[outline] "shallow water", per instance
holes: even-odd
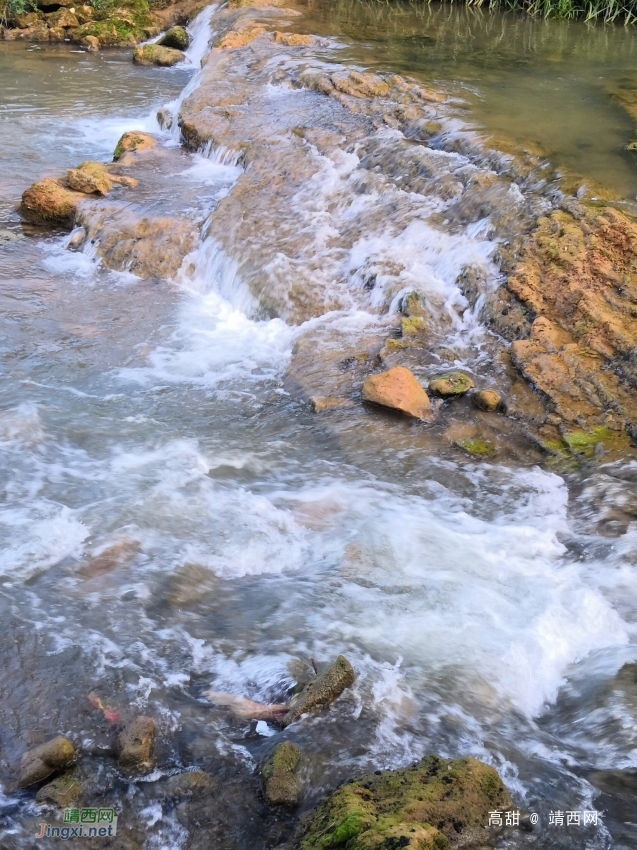
[[[329,340],[375,326],[378,311],[362,286],[339,311],[298,324],[280,317],[262,318],[240,274],[242,256],[224,255],[209,235],[175,281],[146,281],[102,268],[90,254],[65,251],[65,235],[36,235],[0,248],[3,337],[0,415],[2,675],[0,713],[3,848],[27,847],[40,817],[29,792],[14,793],[15,769],[25,746],[68,732],[88,752],[94,800],[120,808],[120,825],[138,829],[143,847],[271,847],[290,834],[291,818],[270,816],[259,796],[257,765],[274,740],[291,739],[308,753],[306,811],[325,790],[364,770],[409,764],[425,753],[475,756],[496,765],[520,807],[540,814],[540,829],[515,846],[598,848],[634,846],[634,828],[599,773],[637,767],[633,691],[613,682],[623,663],[636,661],[635,470],[632,464],[607,464],[568,479],[535,465],[536,461],[478,464],[450,451],[438,452],[416,424],[378,414],[339,414],[331,426],[290,395],[283,377],[296,343],[316,328]],[[6,227],[20,231],[12,205],[32,179],[90,158],[107,158],[124,128],[158,130],[153,113],[194,80],[192,67],[163,71],[133,67],[126,53],[73,54],[64,46],[30,53],[21,46],[0,44],[0,100],[10,116],[0,124],[0,146],[12,168],[3,189]],[[468,368],[480,369],[485,334],[477,318],[464,310],[454,282],[463,261],[479,259],[495,278],[488,228],[436,234],[416,220],[396,234],[371,231],[368,239],[325,253],[329,275],[355,257],[357,269],[406,258],[455,321],[448,333],[464,345]],[[272,703],[283,700],[313,658],[324,664],[343,651],[357,670],[357,683],[324,715],[307,719],[284,732],[231,719],[201,696],[209,687]],[[87,700],[93,690],[123,713],[150,713],[159,724],[159,771],[146,782],[126,782],[112,767],[113,730]],[[353,157],[325,168],[296,201],[295,214],[347,234],[355,213],[357,163]],[[383,67],[386,71],[424,73],[400,25],[388,46],[384,19],[373,25],[362,18],[362,33],[339,18],[340,39],[321,54]],[[203,218],[234,187],[242,168],[225,156],[181,153],[170,167],[183,178],[195,218]],[[210,770],[225,781],[210,810],[181,809],[160,796],[160,774],[194,766]],[[603,810],[598,827],[559,832],[549,825],[549,811]],[[487,124],[487,102],[505,130],[507,108],[494,81],[462,118]],[[440,80],[463,76],[469,61],[456,59],[443,32],[434,45],[442,54]],[[596,136],[607,185],[615,186],[622,158]],[[405,222],[436,202],[421,195],[399,210]],[[447,31],[452,11],[427,12],[422,26]],[[273,112],[294,96],[268,89]],[[394,202],[389,190],[369,201],[370,210]],[[115,545],[118,554],[100,568],[99,555]],[[484,54],[490,55],[487,29],[480,30]],[[157,203],[176,203],[169,191]]]
[[[388,67],[443,86],[471,107],[466,121],[500,139],[548,157],[557,167],[579,175],[593,187],[599,185],[633,202],[637,193],[637,154],[623,149],[636,136],[636,121],[626,113],[611,91],[636,84],[637,34],[632,27],[612,27],[572,21],[543,20],[520,13],[495,14],[487,9],[459,4],[378,3],[337,1],[329,3],[309,3],[311,23],[307,30],[345,36],[344,55],[375,69]]]

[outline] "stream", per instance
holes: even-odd
[[[546,184],[508,193],[500,208],[505,224],[491,224],[487,215],[465,228],[449,215],[435,233],[423,220],[443,203],[426,194],[363,184],[361,160],[352,152],[327,160],[290,201],[239,193],[243,162],[222,148],[191,151],[179,146],[179,129],[161,130],[155,116],[161,106],[174,113],[198,85],[219,8],[209,6],[189,25],[194,39],[184,62],[169,70],[134,66],[123,49],[91,54],[67,45],[30,46],[0,41],[0,278],[2,377],[0,388],[0,849],[58,846],[54,840],[33,838],[43,817],[30,792],[14,790],[17,766],[24,748],[66,734],[91,756],[89,783],[101,805],[113,805],[130,835],[121,850],[269,849],[290,839],[299,813],[271,814],[260,795],[258,767],[275,740],[291,740],[305,752],[303,815],[334,787],[363,772],[409,765],[428,753],[478,758],[496,767],[520,810],[539,813],[539,826],[503,847],[603,849],[637,847],[630,797],[615,772],[637,770],[637,688],[617,673],[637,660],[637,464],[602,460],[576,471],[553,471],[514,434],[500,458],[483,463],[448,447],[414,423],[368,411],[317,416],[291,387],[298,352],[376,334],[382,319],[378,290],[363,286],[360,269],[374,268],[388,303],[417,277],[440,308],[438,355],[497,386],[499,373],[487,330],[454,282],[467,263],[479,264],[489,288],[500,280],[494,250],[530,209],[541,209]],[[402,74],[451,95],[445,126],[479,146],[486,135],[541,151],[540,174],[553,167],[610,190],[630,209],[637,191],[632,122],[607,92],[633,74],[637,37],[635,32],[443,6],[308,3],[294,26],[322,37],[310,64]],[[28,184],[88,160],[109,161],[121,133],[132,128],[155,134],[167,151],[165,169],[142,183],[134,204],[150,213],[172,211],[201,224],[224,201],[255,226],[251,240],[238,236],[231,207],[225,224],[211,223],[172,281],[107,269],[90,245],[69,252],[68,234],[21,224],[15,207]],[[329,709],[280,731],[271,722],[241,721],[206,701],[204,690],[225,691],[269,704],[286,700],[313,660],[324,666],[342,653],[352,662],[357,680]],[[158,768],[141,780],[127,781],[112,759],[114,729],[88,701],[92,692],[124,713],[151,715],[158,726]],[[265,59],[249,79],[268,107],[253,120],[273,124],[303,106],[299,89],[287,89]],[[212,804],[177,804],[161,795],[161,777],[196,766],[221,780]],[[598,811],[598,824],[566,828],[550,823],[549,812]],[[259,304],[252,285],[259,259],[280,287]],[[293,262],[269,246],[287,226],[300,246]],[[373,155],[391,160],[396,135],[375,135]],[[288,307],[288,281],[307,287],[303,309]],[[470,155],[437,151],[433,171]],[[347,294],[329,287],[348,268]],[[406,269],[397,285],[390,267],[400,261]],[[386,224],[393,214],[405,226],[399,233]],[[294,58],[284,57],[280,67],[295,74]],[[283,142],[271,157],[288,157]]]

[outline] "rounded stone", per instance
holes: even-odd
[[[501,403],[501,396],[496,392],[492,390],[477,390],[472,396],[473,403],[478,409],[489,412],[492,412],[497,410]]]

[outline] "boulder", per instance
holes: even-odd
[[[24,788],[43,780],[55,772],[64,768],[73,762],[76,756],[75,748],[68,738],[61,736],[24,753],[20,766],[19,787]]]
[[[168,47],[164,47],[157,44],[147,44],[136,48],[133,52],[133,60],[136,64],[147,65],[152,65],[164,67],[170,67],[184,60],[185,56],[183,52]]]
[[[289,709],[282,719],[282,726],[286,727],[297,720],[304,714],[330,703],[342,693],[344,689],[352,685],[356,676],[351,665],[344,656],[339,655],[335,662],[320,674],[316,675],[290,703]]]
[[[79,799],[82,793],[82,786],[75,773],[72,771],[63,774],[57,777],[52,781],[41,788],[36,795],[36,801],[39,803],[47,803],[55,805],[62,809],[68,807]]]
[[[362,392],[362,400],[400,411],[410,416],[420,419],[428,419],[431,414],[431,404],[427,395],[416,379],[412,372],[405,367],[397,366],[385,372],[368,376],[364,382]]]
[[[153,764],[151,755],[155,736],[155,724],[154,719],[140,715],[125,727],[118,737],[118,746],[119,762],[121,766],[139,771],[151,769]]]
[[[433,380],[429,384],[429,390],[433,395],[444,398],[451,398],[460,396],[466,393],[474,387],[474,382],[470,377],[460,372],[452,372]]]
[[[273,806],[282,805],[293,806],[298,804],[300,795],[300,788],[297,776],[297,771],[301,754],[299,749],[290,742],[284,742],[277,745],[264,765],[261,772],[265,800],[267,804]]]
[[[178,26],[174,26],[167,30],[166,33],[155,43],[161,46],[181,51],[185,51],[191,43],[190,36],[184,27]]]
[[[83,195],[68,190],[56,180],[51,178],[47,178],[34,184],[25,191],[22,196],[21,215],[28,221],[38,224],[54,224],[72,227],[74,222],[78,203]]]
[[[113,161],[118,161],[125,153],[132,152],[141,152],[150,149],[156,145],[156,141],[150,136],[142,132],[134,131],[128,131],[123,134],[117,144],[113,156]]]
[[[42,13],[37,11],[20,15],[16,15],[14,19],[15,23],[18,28],[23,29],[35,26],[42,18]]]
[[[89,52],[99,52],[100,46],[99,39],[95,36],[89,35],[84,37],[81,43],[86,47]]]
[[[492,390],[477,390],[471,397],[473,403],[478,409],[489,412],[492,412],[497,410],[501,403],[501,396],[496,392]]]
[[[488,827],[490,811],[505,812],[513,808],[511,798],[495,770],[472,757],[450,761],[431,754],[412,768],[379,771],[343,786],[320,804],[303,829],[296,846],[300,850],[319,848],[354,847],[358,850],[409,847],[431,850],[466,847],[493,848],[498,840],[498,828]]]

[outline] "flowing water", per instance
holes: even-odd
[[[107,159],[125,128],[160,132],[153,115],[166,102],[174,109],[199,82],[196,71],[216,18],[211,7],[194,22],[190,62],[169,71],[134,67],[125,52],[75,53],[68,48],[0,44],[0,145],[3,152],[1,277],[2,321],[0,572],[2,678],[0,682],[0,847],[30,848],[41,816],[30,792],[15,792],[16,767],[24,748],[61,733],[81,742],[94,800],[119,809],[119,821],[144,848],[258,848],[278,845],[293,829],[293,816],[272,817],[259,796],[258,765],[275,738],[292,740],[306,752],[304,812],[336,784],[366,770],[410,764],[424,754],[473,755],[497,767],[520,808],[540,814],[540,826],[514,846],[588,848],[635,847],[637,834],[623,788],[613,784],[613,771],[637,768],[636,688],[616,674],[635,660],[637,466],[603,463],[566,478],[540,467],[533,456],[483,464],[432,446],[418,425],[378,414],[338,413],[329,425],[293,395],[284,374],[307,334],[344,338],[377,326],[379,309],[365,286],[353,286],[347,304],[326,303],[296,323],[282,310],[261,310],[242,278],[241,260],[207,232],[174,281],[146,280],[104,268],[91,251],[67,252],[65,235],[21,228],[14,208],[22,190],[35,179],[90,159]],[[632,161],[618,148],[631,123],[591,79],[619,80],[630,66],[634,34],[442,8],[419,11],[339,5],[328,16],[309,7],[299,26],[326,36],[315,62],[367,65],[451,86],[460,101],[446,120],[472,133],[478,124],[523,143],[540,124],[556,164],[603,182],[627,200],[636,193]],[[403,261],[444,307],[449,344],[462,350],[466,369],[490,369],[487,334],[454,283],[466,262],[477,263],[494,282],[497,233],[487,223],[432,231],[420,218],[435,202],[413,192],[406,208],[389,189],[359,201],[360,161],[351,153],[327,167],[294,200],[295,227],[313,232],[304,262],[330,277],[339,263],[353,271]],[[271,725],[237,720],[206,702],[208,687],[266,702],[284,701],[313,658],[322,665],[342,652],[352,661],[358,680],[329,710],[279,732]],[[198,222],[232,194],[244,166],[222,151],[191,153],[175,147],[176,134],[165,131],[163,141],[172,155],[165,193],[142,193],[142,203],[183,207]],[[114,729],[87,700],[92,691],[123,713],[150,713],[159,724],[158,771],[129,784],[113,767]],[[194,766],[213,772],[223,783],[208,807],[176,805],[162,796],[161,775]],[[600,810],[598,826],[562,828],[548,825],[551,810]],[[270,112],[301,104],[300,95],[266,84]],[[330,252],[327,231],[348,235],[364,212],[369,230]],[[399,234],[381,225],[392,208],[407,224]],[[560,82],[545,68],[559,41]],[[286,226],[274,202],[263,230]],[[564,129],[564,91],[578,119]]]

